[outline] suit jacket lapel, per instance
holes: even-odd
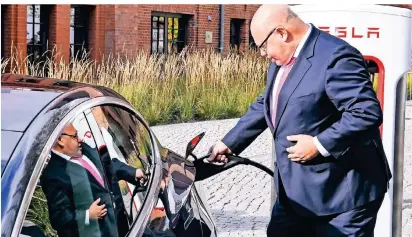
[[[276,77],[277,74],[280,68],[280,66],[276,66],[276,65],[277,64],[272,64],[275,65],[275,66],[270,67],[268,72],[267,79],[269,83],[268,83],[266,92],[264,96],[265,108],[265,115],[269,128],[273,131],[274,128],[273,127],[271,120],[270,99],[272,95],[273,87]]]
[[[276,132],[279,123],[281,119],[288,102],[291,96],[311,66],[312,65],[308,59],[313,56],[314,49],[316,41],[319,35],[319,30],[312,25],[312,30],[300,53],[287,77],[285,82],[279,94],[278,99],[278,106],[276,116],[276,120],[275,125],[274,132]]]
[[[100,156],[98,152],[94,149],[89,146],[85,143],[83,143],[81,144],[82,148],[82,152],[85,156],[89,158],[89,159],[95,166],[102,177],[103,178],[104,173],[103,168],[100,161]]]
[[[77,164],[73,162],[68,162],[67,171],[71,179],[73,184],[80,182],[84,182],[86,181],[81,178],[84,178],[84,173],[86,174],[89,181],[92,182],[93,182],[98,186],[104,189],[106,189],[107,188],[100,185],[100,184],[92,174],[86,169],[80,165]],[[100,174],[104,180],[103,174],[101,172]]]
[[[106,187],[102,187],[100,184],[89,171],[80,165],[76,163],[67,160],[54,153],[52,153],[52,159],[56,159],[61,163],[63,168],[65,169],[66,173],[70,178],[70,181],[72,185],[72,187],[76,184],[83,182],[85,182],[84,178],[85,178],[84,174],[86,174],[88,179],[89,180],[93,182],[98,186],[102,188],[106,189]],[[104,175],[105,174],[101,173],[100,174],[104,180]],[[98,168],[98,169],[100,173],[100,169]]]
[[[305,58],[300,58],[304,60],[298,60],[302,62],[295,62],[299,65],[295,64],[289,74],[279,94],[278,99],[278,109],[276,115],[275,131],[277,129],[279,122],[282,116],[290,97],[303,78],[306,73],[311,66],[311,63]]]

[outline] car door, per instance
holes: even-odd
[[[140,214],[144,218],[148,217],[151,213],[142,213],[143,206],[146,200],[148,193],[149,184],[152,179],[154,165],[153,156],[153,146],[149,130],[139,116],[132,114],[124,108],[117,106],[102,105],[94,107],[86,111],[87,121],[99,148],[99,152],[102,156],[102,161],[107,171],[107,176],[112,190],[114,201],[117,207],[116,212],[118,223],[118,227],[122,236],[126,236],[132,229]],[[127,165],[134,168],[135,176],[144,177],[135,182],[128,179],[127,175],[116,172],[117,167],[123,166]],[[140,229],[137,225],[135,229]],[[158,188],[154,185],[153,188]]]
[[[115,202],[118,207],[116,215],[118,220],[128,219],[129,229],[125,226],[126,221],[119,223],[118,227],[123,228],[122,232],[129,236],[142,236],[146,237],[157,236],[169,237],[214,236],[214,230],[210,228],[211,224],[204,212],[201,202],[196,190],[192,189],[195,177],[195,170],[194,165],[175,152],[162,147],[140,116],[134,114],[122,107],[109,105],[100,105],[92,108],[85,112],[88,123],[102,155],[104,166],[108,167],[109,159],[113,165],[119,161],[138,169],[148,177],[144,185],[138,185],[118,179],[114,173],[107,175],[112,186],[113,194]],[[148,195],[147,185],[156,177],[152,175],[154,167],[154,150],[159,150],[161,160],[156,163],[162,166],[160,189],[153,184],[152,189],[159,190],[157,195],[150,196],[150,200],[146,200]],[[142,211],[149,202],[155,203],[150,210]],[[139,218],[146,220],[139,223]]]
[[[59,123],[48,140],[42,152],[34,169],[40,169],[42,172],[34,172],[29,182],[38,184],[28,187],[15,224],[13,228],[13,236],[38,236],[28,232],[28,228],[42,234],[49,236],[142,236],[144,230],[154,206],[160,182],[160,169],[156,164],[155,159],[160,160],[157,146],[153,142],[152,135],[147,125],[128,103],[120,99],[114,98],[98,98],[83,103],[70,111]],[[56,154],[62,154],[62,152],[52,152],[60,139],[73,141],[78,140],[83,153],[80,158],[90,156],[86,163],[92,164],[91,171],[78,162],[72,162],[71,157],[66,160],[54,158]],[[106,209],[105,216],[100,219],[92,220],[91,205],[97,200],[99,196],[104,202],[97,205],[105,204]],[[77,217],[77,213],[82,213],[81,219],[74,218],[74,224],[69,226],[62,226],[66,221],[58,218],[72,215]],[[64,195],[55,190],[63,190],[71,202],[63,206],[71,211],[62,210],[61,205]],[[137,169],[141,169],[146,178],[145,180],[133,180]],[[115,150],[116,156],[111,156],[113,150],[108,149],[108,144],[118,145]],[[115,159],[117,170],[111,171],[110,164]],[[99,184],[99,175],[102,181],[97,195],[93,192]],[[64,131],[69,124],[73,125],[72,133]],[[56,164],[55,160],[64,161],[66,165]],[[104,125],[102,121],[106,121],[106,133],[102,132]],[[107,134],[113,139],[110,144],[107,140]],[[112,188],[116,180],[119,189]],[[98,107],[106,107],[105,114]],[[78,168],[76,173],[74,169],[66,168],[69,166]],[[137,140],[144,141],[138,144],[132,144]],[[29,215],[38,213],[42,214],[34,217]],[[134,140],[130,140],[128,136],[134,136]],[[107,116],[106,120],[98,116]],[[144,136],[138,140],[136,136]],[[105,158],[109,152],[109,160]],[[120,204],[119,199],[123,204],[123,209]],[[134,130],[139,128],[142,132]],[[94,226],[91,230],[88,226]],[[65,169],[55,170],[62,167]],[[65,186],[58,182],[65,183]]]
[[[116,226],[114,225],[115,215],[112,195],[109,191],[105,169],[101,160],[93,135],[85,117],[85,113],[81,112],[64,124],[64,130],[60,132],[48,153],[48,160],[39,177],[25,217],[20,232],[20,236],[94,236],[98,237],[105,236],[117,236]],[[97,207],[106,210],[104,216],[96,216],[94,211]],[[86,143],[84,138],[88,138]]]

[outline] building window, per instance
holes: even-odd
[[[243,25],[245,20],[243,19],[231,19],[230,24],[230,44],[231,50],[235,50],[237,53],[241,45],[241,29]]]
[[[29,61],[32,63],[38,62],[43,56],[46,56],[45,53],[47,49],[48,39],[48,32],[50,8],[45,5],[28,5],[27,8],[27,53]]]
[[[89,32],[88,25],[89,27],[90,9],[88,6],[80,5],[71,5],[70,26],[70,58],[74,57],[78,59],[82,57],[84,53],[88,53],[88,34]]]
[[[152,19],[151,21],[152,25],[151,36],[151,53],[180,53],[187,44],[187,29],[188,17],[184,15],[163,15],[158,14],[152,15]]]

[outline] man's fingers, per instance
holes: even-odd
[[[142,182],[142,181],[146,181],[148,178],[149,173],[147,174],[145,174],[143,170],[139,169],[137,169],[136,172],[136,180],[138,180]]]
[[[216,160],[219,162],[225,162],[226,163],[228,159],[227,158],[225,155],[222,155],[220,154],[218,155]]]
[[[303,160],[300,158],[291,158],[290,160],[294,162],[300,162]]]
[[[296,151],[296,145],[286,148],[286,151],[289,153],[295,153]]]
[[[101,210],[105,209],[105,206],[107,205],[104,204],[97,207]]]
[[[99,203],[101,199],[99,197],[98,199],[94,201],[92,205],[95,204],[93,205],[98,205],[98,203]]]
[[[291,159],[296,159],[301,157],[296,154],[296,153],[292,153],[288,155],[288,158]]]
[[[287,140],[292,141],[298,141],[301,136],[301,134],[297,134],[299,135],[293,135],[287,136]]]
[[[208,159],[209,161],[213,161],[216,157],[217,152],[212,148],[211,147],[212,151]]]
[[[100,212],[99,219],[100,219],[106,215],[107,213],[107,209],[104,209],[104,210]]]
[[[214,148],[214,146],[212,146],[210,147],[208,152],[211,153],[213,152]]]

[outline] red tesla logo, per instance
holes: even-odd
[[[338,27],[323,26],[319,26],[319,29],[331,34],[335,35],[336,37],[343,38],[379,38],[380,36],[380,28],[378,27],[368,27],[366,28],[352,27],[336,26]]]

